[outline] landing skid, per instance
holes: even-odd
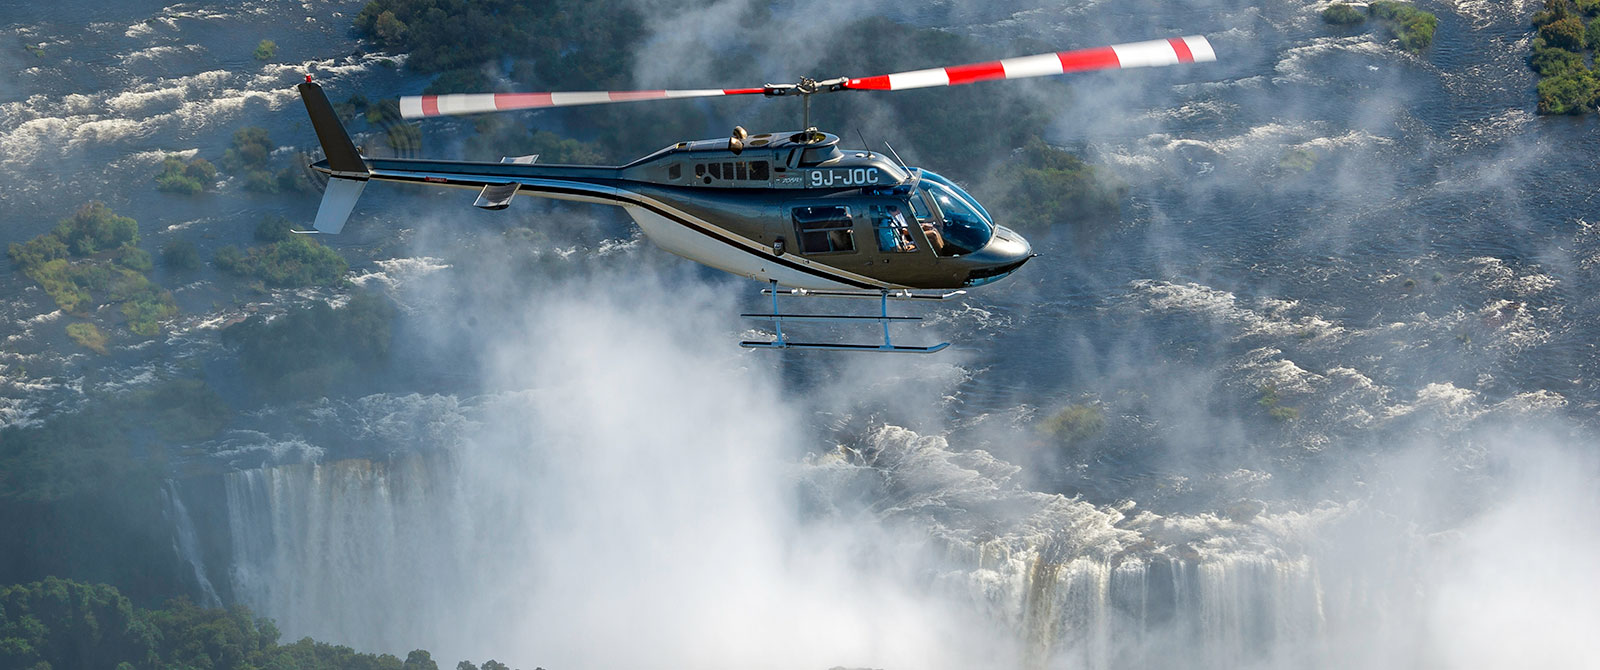
[[[773,321],[776,339],[771,341],[741,341],[741,347],[757,349],[801,349],[890,353],[934,353],[949,347],[950,343],[944,342],[929,347],[897,345],[892,342],[889,326],[893,323],[920,321],[922,317],[906,316],[890,316],[887,312],[888,300],[946,300],[966,295],[964,290],[933,293],[919,293],[908,290],[833,290],[781,289],[775,280],[768,286],[761,294],[772,296],[772,311],[768,313],[746,313],[741,317]],[[784,321],[839,322],[851,322],[876,321],[882,324],[883,340],[881,344],[811,342],[790,341],[783,333]],[[780,295],[795,297],[858,298],[876,298],[880,304],[880,314],[874,315],[785,314],[779,310],[778,299]]]

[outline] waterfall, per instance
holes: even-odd
[[[234,593],[258,612],[276,618],[288,638],[311,634],[366,649],[403,653],[405,646],[430,646],[447,639],[484,639],[484,632],[517,620],[513,613],[539,598],[526,574],[541,571],[537,560],[516,554],[522,517],[496,515],[494,508],[527,504],[459,478],[460,470],[446,455],[409,453],[386,460],[358,459],[267,467],[228,474],[226,485],[235,561],[232,572]],[[1066,549],[1061,541],[1037,537],[966,546],[954,555],[968,561],[934,579],[931,589],[1010,633],[1022,667],[1099,669],[1145,667],[1180,659],[1189,668],[1328,667],[1317,655],[1326,618],[1319,576],[1310,558],[1271,551],[1176,555],[1177,550],[1144,547],[1109,553],[1098,547]],[[648,545],[637,548],[637,571],[656,569]],[[615,579],[651,581],[649,574],[615,575]],[[1091,508],[1075,513],[1102,514]]]
[[[452,467],[443,456],[405,453],[386,460],[357,459],[273,466],[228,473],[225,483],[233,558],[230,577],[236,597],[263,615],[274,617],[287,638],[312,635],[365,649],[388,649],[400,639],[429,639],[428,628],[437,625],[427,614],[464,595],[442,586],[457,583],[453,576],[472,568],[463,556],[475,547],[470,528],[449,517],[450,495],[439,490],[450,485]]]
[[[201,605],[209,607],[221,607],[222,601],[209,578],[200,549],[199,538],[193,521],[181,497],[174,481],[169,479],[164,484],[161,490],[164,514],[168,523],[173,529],[173,548],[179,559],[189,566],[193,572],[201,598]]]

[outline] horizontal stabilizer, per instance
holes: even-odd
[[[518,191],[519,183],[506,183],[504,184],[489,184],[484,187],[474,203],[475,207],[493,211],[503,210],[507,208]]]
[[[342,230],[367,182],[365,179],[352,179],[333,176],[329,181],[315,220],[314,227],[320,233],[337,234]]]

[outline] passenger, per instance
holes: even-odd
[[[909,225],[898,207],[892,205],[887,208],[895,241],[891,247],[898,252],[911,252],[917,249],[913,238],[909,231]]]

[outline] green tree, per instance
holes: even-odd
[[[318,285],[333,285],[341,283],[349,265],[337,252],[305,235],[290,235],[279,241],[243,252],[230,245],[218,250],[214,262],[219,269],[232,274],[258,279],[268,286],[288,288]]]
[[[1538,100],[1537,111],[1542,114],[1564,114],[1577,115],[1596,109],[1596,97],[1600,95],[1600,84],[1593,72],[1585,69],[1572,71],[1559,75],[1545,78],[1537,84]]]
[[[1364,22],[1366,18],[1364,14],[1349,4],[1334,2],[1321,12],[1321,17],[1324,22],[1335,25],[1352,25]]]
[[[266,215],[259,221],[254,230],[253,235],[255,241],[269,243],[283,241],[293,236],[294,224],[288,219],[278,215]]]
[[[271,40],[263,39],[257,45],[253,53],[255,59],[264,61],[272,59],[276,55],[277,49],[275,42]]]
[[[53,260],[64,259],[70,255],[70,251],[60,238],[52,234],[47,234],[36,237],[26,243],[10,243],[8,251],[9,256],[14,264],[25,271]]]
[[[13,668],[43,667],[74,668],[112,667],[122,660],[146,660],[154,637],[128,599],[109,586],[83,584],[50,577],[30,584],[0,587],[0,667]]]
[[[169,155],[163,159],[156,180],[157,190],[189,195],[197,194],[210,187],[216,180],[217,170],[210,162],[198,157],[186,163],[179,156]]]
[[[138,272],[149,272],[153,266],[152,259],[149,253],[138,247],[124,242],[117,250],[116,255],[117,263],[128,269]]]
[[[407,26],[395,16],[394,11],[382,11],[374,22],[373,31],[379,39],[386,43],[392,44],[403,43],[407,35]]]
[[[94,254],[101,250],[116,248],[125,243],[137,243],[139,239],[137,223],[134,219],[116,215],[104,202],[92,201],[80,207],[71,217],[60,220],[53,233],[77,256],[85,256]]]
[[[268,395],[315,395],[324,393],[341,381],[356,378],[359,371],[375,369],[388,359],[394,308],[387,298],[375,293],[358,293],[344,306],[336,309],[322,302],[291,311],[269,322],[259,314],[224,330],[221,334],[224,345],[237,349],[241,369],[256,382],[256,387]],[[318,346],[309,349],[302,344],[308,341],[319,342]]]
[[[1001,166],[988,183],[1001,185],[991,190],[992,199],[999,216],[1010,224],[1022,228],[1044,226],[1088,217],[1113,216],[1119,212],[1121,199],[1126,193],[1126,185],[1096,169],[1071,153],[1051,146],[1034,137]]]
[[[1534,50],[1530,60],[1530,66],[1542,77],[1551,77],[1585,69],[1583,56],[1564,49],[1550,48],[1539,48]],[[1599,21],[1594,25],[1600,25]]]
[[[1402,48],[1413,53],[1418,53],[1430,46],[1437,26],[1437,18],[1432,14],[1421,10],[1410,4],[1385,0],[1376,0],[1369,5],[1369,11],[1376,17],[1384,21],[1389,30],[1397,37]]]
[[[1544,0],[1544,11],[1536,12],[1532,17],[1532,24],[1536,29],[1552,22],[1572,17],[1576,10],[1571,0]]]
[[[1539,35],[1549,46],[1574,51],[1581,51],[1585,43],[1585,28],[1581,19],[1576,16],[1570,16],[1545,24],[1539,28]]]
[[[438,670],[438,666],[427,651],[418,649],[410,652],[404,662],[403,670]]]
[[[160,251],[161,261],[164,266],[175,270],[192,271],[198,269],[202,263],[198,251],[193,243],[183,238],[174,238],[163,244]]]
[[[258,127],[245,127],[236,131],[230,147],[224,154],[223,163],[229,170],[244,173],[246,177],[246,189],[258,190],[260,186],[273,182],[269,168],[271,152],[275,148],[266,129]],[[258,177],[256,173],[264,173],[265,177]],[[257,188],[251,187],[254,182]]]
[[[199,608],[185,599],[171,600],[155,611],[138,608],[111,586],[83,584],[51,577],[31,584],[0,587],[0,668],[93,668],[183,670],[437,670],[426,651],[413,652],[406,662],[389,654],[373,655],[305,638],[290,644],[278,644],[279,632],[270,620],[256,618],[244,607],[221,609]]]

